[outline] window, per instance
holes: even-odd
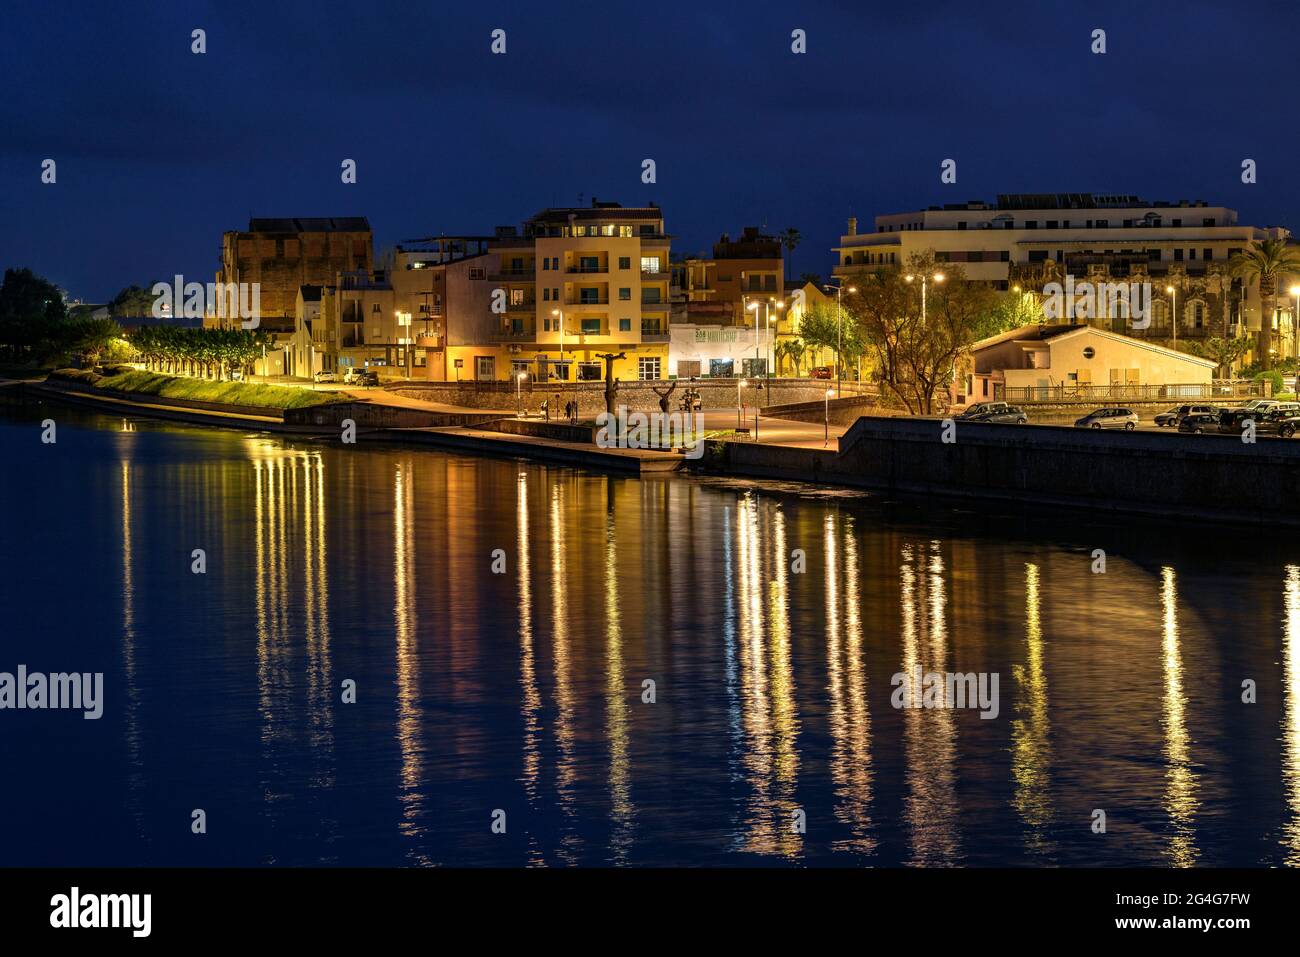
[[[520,305],[524,303],[525,292],[523,289],[515,288],[510,289],[510,303],[513,305]]]
[[[629,238],[633,236],[633,229],[631,225],[620,225],[618,231],[618,235],[622,237]]]
[[[1196,248],[1192,248],[1188,250],[1189,260],[1196,261]]]
[[[654,288],[646,288],[642,290],[643,294],[642,300],[643,304],[659,304],[662,300],[662,295],[661,290]]]
[[[372,313],[377,314],[381,312],[381,308],[380,304],[376,302],[372,306]]]
[[[481,267],[472,267],[468,269],[468,278],[472,280],[481,280],[485,278],[485,270]]]
[[[631,322],[630,318],[621,318],[619,321],[619,332],[631,332]]]
[[[599,303],[601,299],[600,290],[594,287],[582,287],[579,291],[579,302],[586,304]]]
[[[631,289],[628,287],[619,287],[618,299],[622,301],[631,301]]]
[[[1083,349],[1082,353],[1085,359],[1092,359],[1095,355],[1095,350],[1092,346],[1088,346]]]
[[[630,269],[630,257],[619,257],[618,264],[619,262],[619,269],[624,270]]]
[[[999,256],[1000,254],[1000,261],[1005,262],[1009,262],[1009,251],[1005,250],[1001,250]],[[893,262],[893,255],[891,252],[891,262]]]
[[[660,376],[660,357],[656,356],[641,356],[638,361],[639,373],[640,380],[657,380]]]
[[[1058,228],[1058,221],[1054,220],[1048,220],[1046,223],[1046,228],[1050,229],[1054,229]]]
[[[967,221],[957,221],[957,230],[965,230],[967,227]]]
[[[550,301],[550,288],[543,287],[543,301]]]
[[[1027,220],[1025,224],[1025,229],[1037,229],[1038,223],[1036,220]]]
[[[1174,256],[1174,261],[1179,262],[1183,261],[1184,256],[1184,252],[1182,248],[1176,248],[1173,250]]]
[[[600,271],[599,261],[598,257],[590,257],[584,256],[579,258],[579,266],[578,268],[580,272],[596,272]]]
[[[730,359],[709,359],[709,376],[716,377],[730,378],[734,376],[734,361]]]
[[[1213,248],[1203,248],[1202,253],[1202,260],[1209,261],[1213,260]]]
[[[603,378],[601,367],[599,363],[584,362],[578,364],[577,377],[579,381],[596,381]]]
[[[581,320],[581,330],[583,334],[598,335],[601,333],[601,320],[598,318],[585,318]]]
[[[1192,324],[1195,328],[1203,328],[1205,315],[1205,304],[1201,301],[1193,301],[1190,305]]]
[[[1048,255],[1046,250],[1030,250],[1028,253],[1028,261],[1032,263],[1046,261]]]
[[[660,265],[660,258],[657,256],[641,256],[641,271],[644,273],[658,273]]]

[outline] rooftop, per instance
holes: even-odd
[[[355,232],[369,232],[371,228],[366,217],[344,217],[326,218],[311,217],[307,218],[250,218],[248,232],[263,233]]]

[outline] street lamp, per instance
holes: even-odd
[[[1172,337],[1173,348],[1176,350],[1177,346],[1177,332],[1178,318],[1176,306],[1176,288],[1170,284],[1165,287],[1165,292],[1171,296],[1171,315]]]
[[[409,312],[397,311],[395,314],[398,326],[405,328],[406,332],[405,337],[399,337],[399,339],[404,339],[404,346],[406,373],[407,380],[411,378],[411,359],[412,355],[411,340],[411,332],[412,326],[411,322],[412,314]]]
[[[844,288],[842,282],[835,287],[837,300],[837,340],[836,361],[837,389],[842,387],[842,327],[843,323],[842,294]],[[852,294],[857,292],[857,287],[851,285],[847,290]]]
[[[741,392],[742,388],[748,383],[743,379],[739,379],[737,383],[737,415],[738,429],[742,424],[742,410],[743,406]]]
[[[523,418],[523,413],[521,391],[522,382],[527,373],[522,370],[515,372],[516,384],[516,392],[518,417]]]
[[[824,448],[828,445],[829,437],[829,399],[835,392],[828,386],[825,391],[824,414]]]

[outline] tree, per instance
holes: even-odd
[[[921,318],[921,284],[906,281],[904,272],[895,267],[862,274],[854,280],[858,291],[845,296],[844,306],[853,316],[867,347],[876,360],[877,375],[883,387],[897,397],[912,414],[932,414],[937,391],[951,381],[959,357],[973,343],[992,334],[1000,320],[994,293],[984,284],[967,282],[960,266],[944,264],[944,282],[930,282],[926,290],[925,319]],[[936,268],[930,253],[911,256],[908,265],[909,274],[933,275]]]
[[[1180,344],[1188,353],[1215,361],[1218,365],[1219,377],[1226,378],[1231,377],[1231,367],[1250,351],[1253,342],[1247,335],[1232,338],[1212,337],[1200,342],[1193,340]]]
[[[113,341],[121,337],[122,331],[118,324],[110,319],[85,318],[72,321],[66,324],[67,345],[73,350],[82,353],[88,367],[93,368],[97,365],[101,355]]]
[[[800,231],[790,226],[779,235],[780,242],[787,252],[785,259],[785,278],[789,279],[789,270],[790,262],[789,257],[801,242],[802,238]]]
[[[124,288],[107,304],[111,315],[125,317],[147,317],[152,316],[153,306],[156,298],[152,292],[153,282],[147,287],[143,288],[134,284]],[[173,312],[177,311],[174,305]]]
[[[836,302],[815,302],[804,313],[799,324],[799,334],[806,346],[818,350],[828,349],[834,355],[837,367],[842,366],[843,358],[862,354],[861,328],[846,307],[842,314]]]
[[[6,269],[0,289],[0,348],[9,359],[21,362],[42,361],[57,351],[61,343],[61,328],[67,316],[61,293],[55,285],[26,268]]]
[[[1234,277],[1258,282],[1262,306],[1262,311],[1258,341],[1258,360],[1264,369],[1271,367],[1272,325],[1276,313],[1278,282],[1284,274],[1300,274],[1300,250],[1280,238],[1252,242],[1250,247],[1229,259],[1229,270]]]

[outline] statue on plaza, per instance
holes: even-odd
[[[606,409],[611,419],[615,414],[615,405],[618,389],[618,381],[614,378],[613,369],[613,360],[626,358],[626,352],[614,353],[600,354],[596,357],[605,360],[605,393]]]
[[[678,384],[675,379],[667,389],[661,390],[657,388],[651,387],[651,389],[659,398],[659,404],[661,412],[665,415],[669,414],[670,405],[669,398],[675,390]]]

